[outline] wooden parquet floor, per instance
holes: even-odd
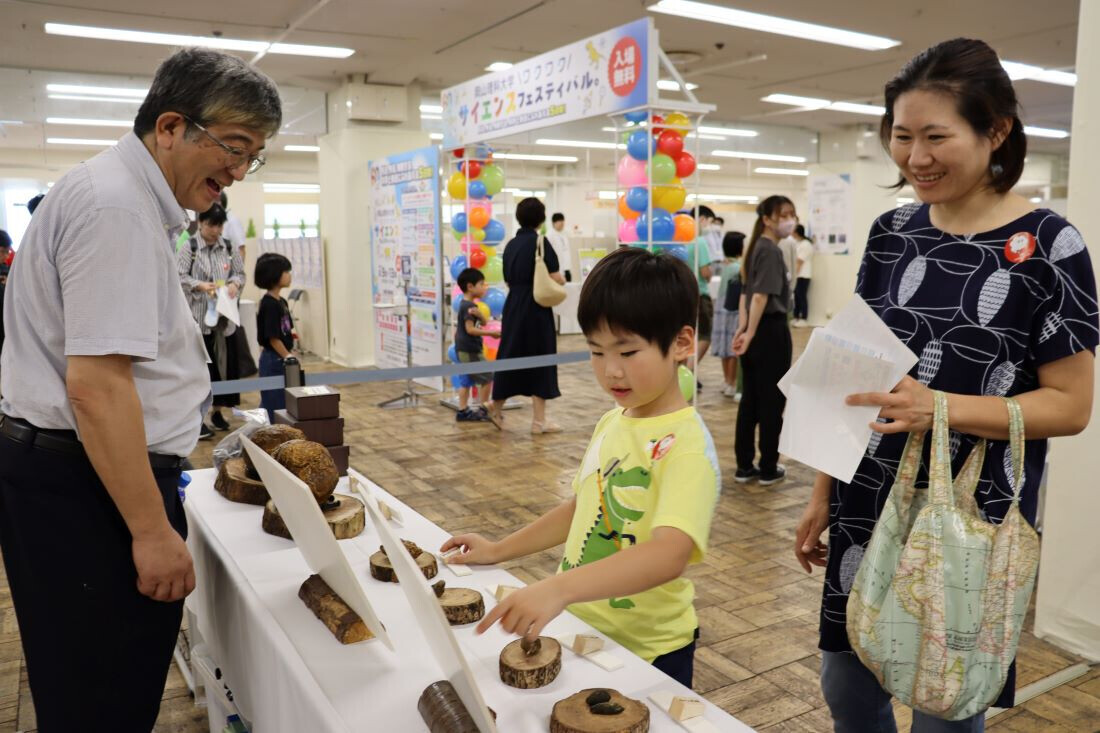
[[[722,493],[705,562],[688,570],[696,585],[702,637],[696,656],[695,689],[736,717],[761,731],[827,733],[832,725],[818,686],[820,656],[816,647],[821,575],[806,576],[791,553],[794,529],[810,493],[812,471],[791,463],[786,483],[768,488],[733,483],[735,403],[721,396],[720,363],[709,356],[702,362],[699,408],[715,440],[723,473]],[[596,420],[613,402],[598,389],[586,362],[558,369],[563,397],[550,403],[550,415],[566,429],[557,435],[530,436],[530,407],[506,412],[506,429],[500,433],[487,423],[454,423],[453,413],[430,397],[414,409],[384,410],[374,405],[400,391],[400,386],[390,383],[343,386],[341,407],[353,465],[434,522],[452,532],[478,531],[496,539],[527,523],[565,498]],[[1001,733],[1100,732],[1100,667],[1089,674],[991,719],[988,727]],[[0,584],[0,732],[34,730],[35,723],[7,582]],[[179,672],[173,666],[156,731],[191,733],[207,730],[205,709],[194,707]],[[1081,661],[1025,632],[1019,651],[1019,685],[1026,685]],[[551,552],[508,563],[511,571],[528,582],[552,574],[559,557]],[[209,466],[212,443],[201,443],[191,458],[197,467]],[[581,337],[561,337],[560,351],[584,349]],[[805,345],[809,330],[795,330],[796,355]],[[899,730],[909,731],[908,710],[898,707]],[[306,369],[331,370],[332,366],[316,363]],[[245,395],[246,406],[256,405],[256,395]]]

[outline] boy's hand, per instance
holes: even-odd
[[[440,548],[441,553],[457,548],[466,548],[446,560],[451,564],[476,564],[487,565],[494,564],[499,561],[498,554],[498,543],[489,540],[478,534],[470,533],[451,537]]]
[[[562,575],[556,575],[520,589],[510,594],[493,608],[477,626],[476,632],[481,635],[499,620],[503,631],[517,634],[532,640],[538,637],[544,627],[564,610],[567,604],[558,583]]]

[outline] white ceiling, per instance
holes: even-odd
[[[803,112],[759,101],[772,91],[858,102],[881,102],[882,86],[913,54],[938,41],[961,35],[983,38],[1005,59],[1071,71],[1075,56],[1078,0],[928,0],[906,3],[865,0],[724,0],[730,6],[896,38],[902,46],[883,51],[864,51],[651,13],[667,52],[686,52],[697,60],[681,67],[687,78],[701,86],[696,92],[701,101],[718,105],[708,124],[743,122],[762,126],[787,125],[814,130],[861,122],[875,122],[874,118],[827,111]],[[444,87],[478,76],[490,61],[517,61],[648,14],[644,0],[331,0],[286,37],[285,42],[353,47],[357,52],[346,60],[267,55],[258,64],[300,105],[286,117],[302,122],[297,133],[317,126],[310,106],[318,91],[332,90],[351,74],[365,75],[370,82],[403,84],[418,80],[428,97]],[[67,0],[63,3],[0,0],[0,67],[50,71],[50,80],[80,81],[87,74],[125,75],[146,82],[170,49],[163,46],[70,38],[44,34],[43,23],[58,22],[152,31],[271,40],[318,0],[194,0],[185,4],[131,0]],[[1070,129],[1073,88],[1021,80],[1017,85],[1026,124]],[[30,105],[31,122],[42,122],[47,115],[78,116],[43,103],[45,75],[8,72],[0,74],[0,119],[18,119],[11,111]],[[0,147],[40,146],[45,134],[36,125],[24,130],[0,129]],[[1030,139],[1033,151],[1066,152],[1069,142]],[[52,130],[49,134],[102,138],[104,129]],[[734,64],[764,54],[767,60]]]

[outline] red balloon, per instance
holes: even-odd
[[[685,151],[680,154],[676,159],[676,176],[682,179],[690,176],[696,170],[696,162],[693,156],[689,153]]]
[[[653,136],[658,138],[664,132],[664,128],[656,126],[664,122],[664,118],[659,115],[652,115],[653,132]]]
[[[461,159],[464,155],[464,148],[455,148],[452,152],[455,158]]]
[[[476,179],[480,174],[482,168],[481,163],[472,160],[470,161],[465,161],[461,166],[466,173],[469,179]]]
[[[469,263],[471,267],[479,269],[485,265],[487,261],[487,256],[483,248],[475,246],[475,247],[471,249],[469,256]]]
[[[658,139],[657,147],[659,151],[673,158],[677,158],[683,150],[683,139],[680,134],[676,131],[669,129],[662,132]]]

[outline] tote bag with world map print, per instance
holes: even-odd
[[[1005,399],[1009,414],[1013,493],[1012,504],[1001,524],[987,522],[973,496],[984,460],[986,441],[978,441],[952,486],[945,393],[936,391],[928,491],[915,490],[925,434],[910,434],[895,480],[855,578],[847,605],[847,632],[854,651],[886,690],[910,707],[941,719],[960,720],[984,711],[999,696],[1012,663],[1037,572],[1040,544],[1036,533],[1017,508],[1023,482],[1024,434],[1022,410],[1014,399]]]

